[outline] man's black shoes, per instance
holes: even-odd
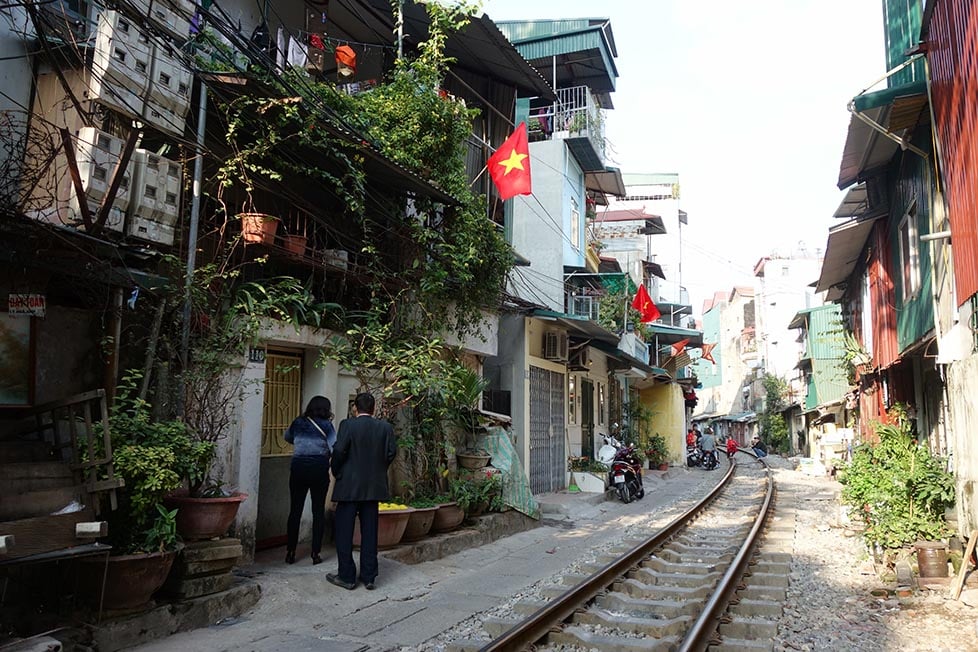
[[[354,590],[358,584],[354,583],[346,582],[339,578],[336,574],[328,573],[326,576],[327,581],[336,586],[350,590]]]

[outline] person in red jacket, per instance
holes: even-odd
[[[726,443],[726,450],[728,459],[732,458],[738,451],[739,447],[738,445],[732,436],[728,436]]]

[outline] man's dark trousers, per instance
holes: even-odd
[[[354,583],[359,580],[366,584],[375,581],[379,571],[377,546],[379,501],[342,501],[337,503],[335,518],[335,538],[338,563],[338,575],[340,580],[349,583]],[[356,565],[352,553],[352,543],[355,520],[358,515],[360,520],[360,572],[358,578]]]

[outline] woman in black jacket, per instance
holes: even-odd
[[[290,470],[290,510],[287,526],[287,546],[286,563],[294,563],[301,518],[307,493],[311,494],[313,523],[311,547],[313,564],[321,564],[320,554],[325,524],[325,500],[329,485],[330,456],[336,440],[336,433],[331,422],[333,416],[329,399],[322,396],[314,396],[302,416],[296,418],[285,432],[284,439],[294,447]]]

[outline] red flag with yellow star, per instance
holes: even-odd
[[[646,289],[645,285],[639,285],[638,290],[631,304],[632,308],[639,312],[641,323],[647,323],[652,322],[661,317],[661,312],[652,300]]]
[[[511,134],[488,160],[487,166],[489,173],[495,184],[501,199],[506,200],[514,196],[531,194],[531,181],[526,124],[521,122]]]

